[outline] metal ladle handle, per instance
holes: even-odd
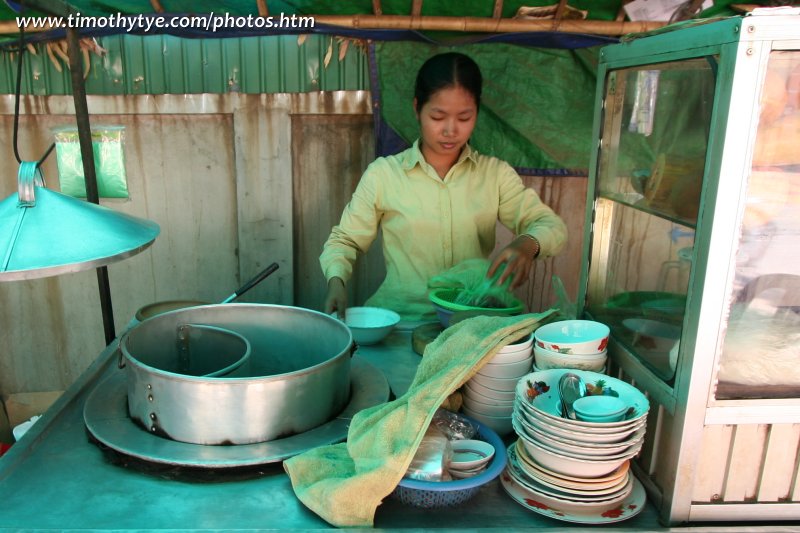
[[[245,293],[279,268],[278,263],[273,263],[250,280],[244,285],[221,302],[224,304],[229,303]]]

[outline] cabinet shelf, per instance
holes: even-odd
[[[600,191],[600,197],[622,204],[647,214],[655,216],[694,230],[696,227],[696,219],[689,219],[666,210],[662,207],[655,207],[650,205],[645,197],[637,193],[613,193]]]

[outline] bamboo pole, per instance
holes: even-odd
[[[377,16],[383,15],[382,14],[381,0],[372,0],[373,14]]]
[[[503,1],[504,0],[495,0],[492,18],[496,19],[500,19],[502,17]]]
[[[268,8],[266,0],[258,0],[256,1],[258,13],[260,17],[265,17],[269,16]]]
[[[567,2],[567,0],[559,0],[555,14],[554,18],[556,22],[560,21],[564,14],[566,8]]]
[[[622,0],[619,9],[615,18],[616,21],[622,21],[626,18],[626,13],[624,7],[627,4],[631,2],[631,0]]]
[[[313,18],[319,23],[362,29],[408,29],[436,31],[491,32],[497,33],[545,31],[552,31],[552,20],[496,19],[472,17],[436,17],[430,16],[418,17],[383,15],[379,17],[371,15],[336,16],[326,15],[317,15]],[[609,21],[587,20],[564,20],[559,26],[558,31],[564,32],[614,36],[649,31],[665,26],[667,22],[653,21]],[[20,32],[16,22],[12,21],[0,21],[0,34],[15,34]],[[39,32],[53,29],[48,27],[42,28],[27,26],[25,32]]]
[[[411,17],[419,17],[421,14],[421,12],[423,0],[413,0],[412,5]]]
[[[150,0],[150,3],[152,7],[156,13],[163,13],[164,9],[162,5],[159,0]]]
[[[554,17],[552,31],[558,31],[559,26],[567,5],[567,0],[559,0]]]
[[[519,32],[552,31],[553,20],[496,19],[472,17],[449,17],[427,16],[418,17],[391,15],[385,15],[378,17],[370,15],[345,15],[341,16],[323,15],[315,15],[314,19],[318,23],[361,29],[395,29],[441,31],[486,32],[498,33]],[[650,31],[665,26],[667,22],[655,21],[610,21],[588,20],[565,20],[560,23],[558,31],[563,32],[613,36]]]
[[[9,20],[7,21],[0,21],[0,34],[15,34],[19,33],[19,27],[15,20]],[[44,27],[34,27],[31,25],[27,25],[24,30],[26,34],[27,33],[39,32],[51,30],[53,28],[48,25]]]

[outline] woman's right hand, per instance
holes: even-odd
[[[347,307],[347,292],[344,281],[338,277],[333,277],[328,282],[328,288],[324,306],[324,311],[326,314],[330,314],[335,311],[340,319],[344,320]]]

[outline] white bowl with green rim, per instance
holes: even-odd
[[[550,369],[531,373],[519,379],[515,393],[523,409],[536,411],[545,417],[564,424],[568,427],[584,427],[596,430],[606,430],[630,426],[647,415],[650,406],[647,397],[634,386],[616,378],[595,372],[571,369]],[[612,392],[628,405],[628,412],[623,420],[615,422],[590,422],[566,419],[561,416],[561,400],[558,389],[559,380],[565,373],[574,373],[583,380],[590,394],[605,394]]]
[[[620,442],[598,445],[597,443],[577,441],[569,441],[559,438],[551,433],[545,428],[538,428],[528,423],[517,413],[512,413],[512,420],[515,430],[521,438],[527,438],[540,443],[556,450],[563,450],[568,453],[580,453],[587,456],[599,457],[612,456],[630,451],[633,446],[640,444],[644,436],[645,430],[641,428]]]
[[[553,322],[541,326],[534,331],[535,345],[558,353],[571,354],[593,354],[603,352],[607,347],[610,329],[606,324],[594,321],[573,319]]]
[[[516,413],[533,425],[544,428],[548,432],[561,437],[580,440],[590,443],[603,444],[619,443],[627,439],[637,431],[646,426],[647,421],[646,416],[630,426],[611,428],[590,428],[582,426],[570,425],[567,419],[560,421],[547,417],[536,411],[523,409],[518,402],[515,406]]]

